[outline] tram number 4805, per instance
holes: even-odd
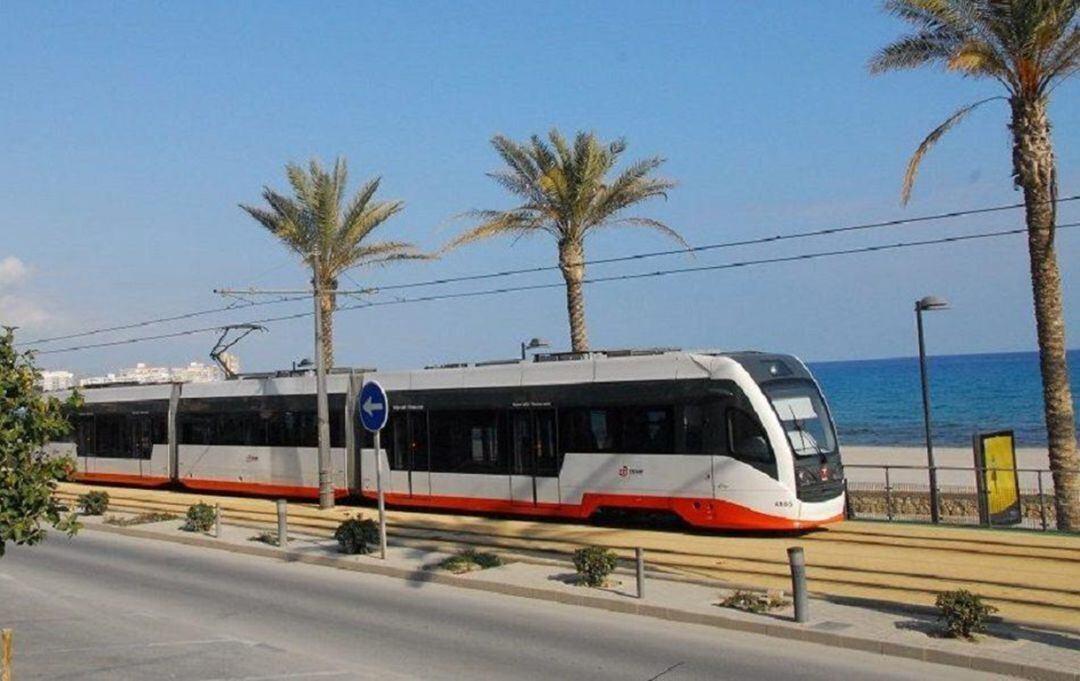
[[[780,507],[793,507],[793,501],[787,500],[783,500],[781,501],[776,501],[773,506]]]

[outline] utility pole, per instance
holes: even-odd
[[[328,402],[326,382],[326,369],[323,348],[323,321],[321,303],[321,261],[318,253],[313,253],[313,290],[315,331],[318,443],[319,493],[319,504],[321,509],[333,508],[335,502],[329,440]]]

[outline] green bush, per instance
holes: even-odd
[[[502,561],[499,556],[493,553],[480,552],[472,548],[467,548],[444,560],[438,565],[443,569],[458,574],[478,569],[486,569],[502,565]]]
[[[607,582],[607,577],[613,572],[617,565],[617,555],[610,549],[598,546],[591,546],[574,551],[573,562],[581,582],[587,586],[594,587],[604,586]]]
[[[379,526],[374,520],[365,519],[358,514],[356,518],[348,518],[341,523],[336,530],[334,536],[338,542],[341,552],[348,554],[366,554],[372,551],[380,542]]]
[[[995,606],[983,604],[981,597],[964,589],[942,592],[936,597],[936,605],[939,610],[939,621],[943,621],[950,636],[961,638],[971,639],[973,633],[984,630],[987,617],[998,610]]]
[[[186,521],[182,528],[186,531],[195,532],[207,532],[213,528],[216,520],[216,511],[215,507],[205,503],[200,502],[189,507],[186,513]]]
[[[102,515],[107,511],[109,503],[109,495],[106,491],[95,490],[79,496],[77,501],[84,515]]]

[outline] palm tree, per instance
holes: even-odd
[[[557,242],[560,268],[566,284],[567,304],[573,352],[588,351],[583,289],[585,270],[584,246],[586,237],[601,227],[634,226],[655,229],[686,245],[678,233],[658,220],[622,215],[625,210],[650,198],[665,197],[675,183],[649,175],[665,162],[663,158],[653,157],[634,163],[613,179],[607,178],[627,146],[622,138],[605,145],[592,133],[579,132],[572,145],[554,128],[548,135],[549,143],[534,134],[528,143],[520,144],[498,134],[491,141],[508,168],[488,175],[524,202],[507,210],[477,210],[468,214],[482,222],[450,242],[450,247],[500,235],[524,236],[539,232],[549,233]]]
[[[404,208],[403,201],[372,201],[381,181],[378,177],[367,181],[343,209],[347,179],[346,161],[339,157],[331,171],[324,170],[317,160],[312,160],[307,170],[296,164],[288,164],[285,171],[295,196],[291,199],[265,186],[262,195],[269,209],[240,204],[242,208],[288,247],[300,255],[312,270],[312,283],[320,293],[324,362],[327,367],[333,367],[333,319],[339,275],[355,267],[378,265],[399,260],[430,258],[418,252],[412,244],[395,241],[369,242],[368,238],[375,229]]]
[[[993,101],[1009,101],[1014,185],[1024,191],[1026,222],[1050,461],[1054,482],[1058,528],[1080,530],[1080,479],[1074,411],[1068,375],[1060,274],[1054,246],[1056,219],[1056,170],[1047,111],[1048,99],[1055,87],[1080,69],[1080,28],[1077,21],[1080,0],[886,0],[885,10],[916,27],[914,32],[883,48],[869,63],[873,73],[931,65],[938,65],[967,77],[991,79],[1003,86],[1007,95],[987,98],[959,109],[926,137],[909,161],[901,196],[907,203],[921,159],[941,136],[976,108]]]

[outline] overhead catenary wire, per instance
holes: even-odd
[[[1025,233],[1027,228],[1016,228],[1006,230],[867,246],[730,262],[711,265],[704,265],[634,273],[585,278],[583,284],[592,284],[733,269],[752,266],[802,261],[825,258],[988,239]],[[345,311],[397,305],[492,296],[513,293],[565,287],[563,282],[546,283],[422,296],[364,303],[338,307],[336,311]],[[47,350],[38,351],[37,354],[54,354],[137,343],[219,331],[222,326],[215,326],[176,332]],[[266,324],[309,317],[314,313],[309,311],[249,321],[244,324]],[[1080,222],[1058,224],[1057,229],[1068,229],[1080,226]]]
[[[251,307],[264,306],[305,299],[309,297],[305,295],[296,295],[292,296],[283,296],[279,299],[260,301],[245,301],[241,304],[234,303],[230,305],[207,309],[169,316],[161,317],[135,322],[45,338],[31,340],[19,344],[26,345],[34,345],[95,335],[143,327],[158,324],[184,320],[213,314],[245,309]]]
[[[586,266],[634,261],[737,247],[768,244],[772,243],[867,230],[1006,211],[1025,207],[1024,202],[976,209],[969,209],[928,215],[805,231],[739,240],[734,240],[676,249],[672,249],[586,260],[582,264]],[[397,290],[471,281],[560,270],[558,265],[551,265],[498,271],[494,272],[443,278],[377,287],[375,291]],[[1080,200],[1080,194],[1054,199],[1055,204]]]
[[[1025,207],[1024,202],[995,206],[866,223],[747,239],[727,241],[684,248],[663,250],[588,260],[582,263],[587,266],[636,261],[652,258],[763,244],[874,229],[1000,212]],[[281,297],[275,299],[207,309],[184,314],[169,316],[21,342],[22,346],[32,346],[171,322],[256,306],[277,304],[304,299],[311,294],[297,292],[293,295],[265,291],[260,294],[272,293]],[[418,281],[352,291],[342,290],[335,293],[347,296],[483,280],[511,276],[557,271],[560,266],[552,265],[507,270]],[[1080,200],[1080,193],[1055,199],[1057,204]],[[237,290],[236,294],[256,295],[261,292]]]

